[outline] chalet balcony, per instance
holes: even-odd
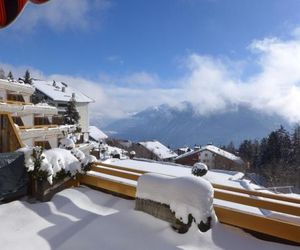
[[[32,85],[27,84],[18,82],[17,81],[13,81],[5,80],[1,79],[0,82],[0,89],[4,89],[4,90],[16,93],[23,94],[31,95],[34,93],[35,89]]]
[[[16,101],[7,100],[5,101],[0,101],[0,111],[3,112],[16,113],[17,116],[27,115],[29,114],[48,115],[48,116],[57,115],[58,113],[57,109],[55,107],[47,105],[48,104],[37,104],[35,105],[31,103]]]
[[[21,139],[24,140],[32,138],[44,138],[50,136],[54,136],[63,135],[64,131],[66,133],[74,132],[76,129],[76,125],[64,125],[60,126],[51,124],[53,125],[45,125],[25,126],[16,126],[19,130]]]

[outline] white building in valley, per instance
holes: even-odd
[[[77,111],[79,112],[80,117],[79,124],[84,134],[84,141],[86,141],[90,138],[88,137],[89,127],[89,104],[95,101],[81,92],[73,88],[67,84],[63,82],[50,81],[38,80],[32,80],[32,84],[36,89],[35,97],[37,102],[44,101],[56,107],[59,115],[63,115],[66,111],[67,103],[73,98],[75,98]]]

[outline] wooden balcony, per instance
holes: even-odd
[[[212,184],[214,188],[214,208],[218,218],[219,222],[254,232],[263,236],[272,237],[281,240],[291,242],[296,244],[300,244],[300,199],[283,195],[242,189],[218,184]],[[78,178],[80,183],[109,191],[132,198],[136,198],[136,187],[138,178],[143,174],[148,172],[128,167],[123,167],[102,163],[96,163],[89,175],[82,175]],[[243,209],[243,206],[252,207],[258,209],[265,209],[269,211],[279,212],[278,217],[266,216],[262,213],[248,212],[252,209]]]

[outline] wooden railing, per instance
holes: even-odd
[[[293,218],[294,215],[300,221],[300,199],[281,195],[256,191],[252,191],[218,184],[212,184],[214,188],[214,197],[216,201],[220,201],[231,202],[224,205],[214,205],[215,211],[220,222],[226,224],[282,239],[300,244],[300,225],[287,220],[264,216],[263,214],[249,212],[245,209],[233,208],[235,204],[243,205],[260,209],[265,209],[285,214]],[[112,180],[116,177],[123,180],[136,181],[143,174],[149,172],[127,167],[123,167],[102,163],[99,163],[91,169],[100,175],[82,175],[79,179],[80,183],[121,194],[132,198],[136,198],[136,186],[122,181]],[[112,176],[111,180],[108,176]]]
[[[25,126],[19,126],[20,131],[21,130],[32,129],[43,129],[56,128],[59,126],[54,124],[50,124],[48,125],[41,125]]]
[[[11,116],[9,113],[4,112],[0,112],[0,152],[12,152],[24,146],[24,145],[15,126]]]
[[[9,100],[4,101],[8,104],[23,105],[32,105],[34,104],[29,102],[25,102],[10,100]]]

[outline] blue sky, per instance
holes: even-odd
[[[26,68],[30,68],[33,73],[46,78],[55,77],[72,80],[81,88],[80,81],[89,83],[94,91],[98,85],[99,97],[92,96],[97,100],[113,97],[113,103],[103,105],[118,110],[134,96],[142,96],[140,101],[129,103],[129,107],[120,111],[115,111],[115,118],[136,111],[147,106],[159,104],[163,102],[174,104],[176,100],[197,100],[197,96],[190,97],[186,91],[180,92],[184,85],[197,88],[193,82],[208,81],[204,72],[213,71],[214,82],[233,84],[237,89],[241,85],[251,86],[253,78],[263,77],[267,65],[261,62],[269,63],[267,56],[275,56],[274,51],[267,46],[278,47],[278,43],[289,44],[293,41],[298,42],[298,28],[300,24],[300,1],[293,0],[181,0],[52,0],[47,4],[40,6],[29,4],[23,13],[10,28],[0,30],[1,47],[0,62],[3,68],[15,70],[18,75]],[[209,112],[226,108],[232,104],[243,102],[249,103],[249,97],[243,97],[244,93],[223,99],[223,92],[211,98],[221,98],[222,104],[212,103],[208,98],[204,106],[213,106],[202,112]],[[151,97],[158,96],[160,101],[143,100],[149,91],[161,91]],[[298,79],[292,79],[293,83],[288,82],[287,86],[298,87]],[[268,111],[275,112],[277,106],[271,105],[273,100],[268,100],[271,106]],[[266,46],[258,48],[266,38],[270,40]],[[101,117],[107,116],[107,112],[101,111]],[[250,104],[256,109],[260,104]],[[163,91],[171,88],[170,94]],[[215,87],[206,91],[215,91]],[[204,64],[209,68],[205,71]]]

